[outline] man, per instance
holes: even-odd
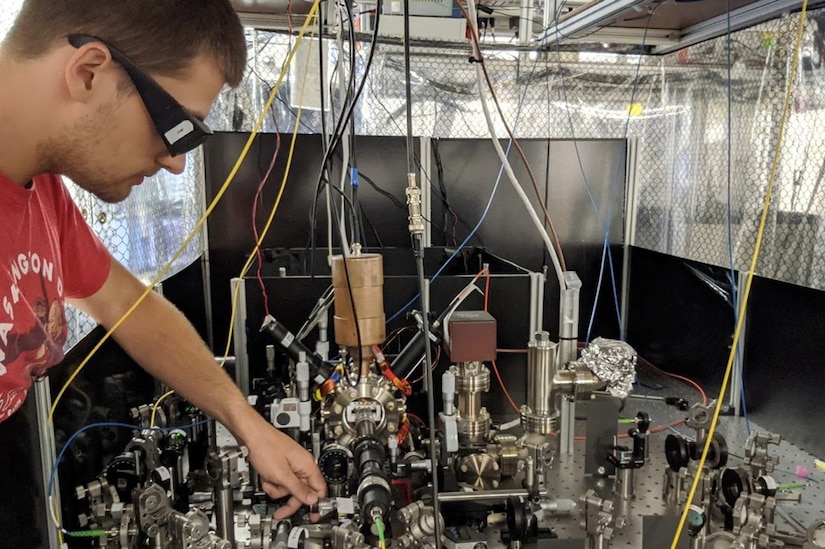
[[[64,174],[108,203],[126,199],[132,187],[162,169],[181,174],[184,168],[184,153],[198,145],[210,131],[202,123],[223,85],[237,86],[243,76],[247,51],[243,29],[228,0],[26,0],[0,51],[0,218],[4,228],[0,237],[0,422],[6,419],[22,405],[33,376],[40,376],[62,359],[67,330],[63,315],[64,300],[85,311],[107,328],[116,323],[144,291],[144,286],[110,255],[88,227],[56,174]],[[182,315],[163,298],[152,292],[115,332],[113,337],[146,370],[226,426],[249,451],[249,458],[270,497],[292,496],[276,514],[279,518],[294,513],[301,504],[312,504],[325,495],[325,483],[309,452],[271,426],[251,408]]]

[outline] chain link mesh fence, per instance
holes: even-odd
[[[553,51],[537,52],[495,50],[487,54],[487,68],[505,114],[519,137],[565,139],[627,138],[636,142],[636,198],[632,205],[637,221],[631,242],[636,246],[703,262],[748,271],[755,243],[765,188],[770,177],[799,15],[792,14],[730,36],[731,71],[728,75],[728,37],[723,37],[662,57]],[[825,11],[809,12],[792,105],[779,158],[774,194],[756,274],[817,289],[825,288],[825,248],[821,186],[825,173],[825,137],[821,133],[823,98],[822,42]],[[489,136],[479,100],[475,72],[466,47],[414,47],[412,57],[414,134],[448,138],[485,138]],[[223,94],[210,122],[225,131],[250,130],[280,71],[295,38],[267,31],[251,31],[252,52],[249,76],[240,88]],[[400,45],[380,44],[354,119],[358,135],[405,135],[405,111],[403,49]],[[264,125],[264,132],[293,127],[303,70],[289,72]],[[349,54],[349,45],[324,39],[329,61],[324,64],[326,102],[340,115],[339,70],[346,81]],[[321,132],[321,112],[316,110],[304,113],[299,132]],[[356,77],[360,81],[369,53],[369,43],[357,44]],[[313,54],[303,57],[317,93],[317,41],[313,41]],[[498,137],[507,136],[503,124],[495,117]]]
[[[203,210],[203,158],[199,150],[189,154],[185,171],[180,176],[161,172],[133,189],[128,199],[118,204],[106,203],[74,184],[68,184],[70,193],[80,208],[83,216],[117,260],[145,283],[151,282],[172,258],[196,224]],[[78,342],[96,326],[95,321],[77,309],[67,306],[67,321],[70,329],[69,348]],[[175,274],[199,258],[202,250],[201,235],[197,234],[171,266],[164,279]]]

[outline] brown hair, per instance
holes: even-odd
[[[225,81],[234,88],[242,81],[246,64],[247,48],[243,27],[228,0],[26,0],[2,46],[12,55],[22,59],[36,59],[63,43],[70,34],[86,34],[100,38],[114,45],[148,73],[173,75],[183,70],[194,57],[202,54],[212,59],[224,74]]]

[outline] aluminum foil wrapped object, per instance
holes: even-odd
[[[607,383],[607,390],[613,397],[626,398],[631,391],[636,373],[635,369],[637,356],[636,352],[630,345],[623,341],[601,338],[595,339],[583,349],[579,362],[585,364],[598,378]]]

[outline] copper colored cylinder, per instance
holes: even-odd
[[[336,344],[350,348],[365,347],[382,344],[386,337],[385,316],[383,302],[383,257],[379,254],[351,255],[346,261],[346,269],[343,256],[333,256],[332,261],[332,275],[335,303],[334,326]],[[355,318],[356,314],[360,333],[360,343],[356,331]],[[355,304],[355,315],[352,306],[353,300]],[[350,287],[353,292],[350,300]],[[346,281],[349,274],[349,285]]]

